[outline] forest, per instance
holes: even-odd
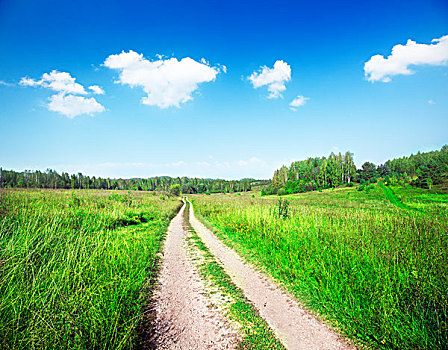
[[[184,194],[207,193],[223,193],[244,192],[252,190],[255,185],[255,187],[268,182],[265,180],[257,180],[249,178],[238,180],[206,179],[199,178],[179,177],[174,178],[166,176],[155,177],[144,179],[139,178],[123,179],[116,179],[86,176],[81,173],[75,174],[69,174],[63,171],[60,175],[56,170],[48,169],[44,172],[27,170],[20,172],[0,168],[0,187],[7,188],[40,188],[63,189],[93,189],[116,190],[154,191],[165,192],[169,192],[175,189],[179,189]]]
[[[354,155],[350,152],[336,154],[332,153],[328,157],[317,157],[293,162],[290,167],[284,166],[275,171],[271,184],[261,194],[288,194],[305,192],[343,186],[353,186],[354,181],[363,185],[377,182],[378,178],[382,178],[388,183],[400,181],[405,181],[417,187],[431,189],[435,186],[445,182],[448,170],[448,146],[444,145],[440,150],[425,152],[390,160],[378,166],[371,162],[366,162],[358,170],[354,163]]]
[[[448,170],[448,145],[444,145],[440,150],[431,151],[389,160],[379,166],[371,162],[366,162],[359,168],[355,167],[354,154],[348,151],[344,154],[336,154],[332,153],[327,157],[311,157],[305,160],[293,162],[289,167],[283,166],[274,172],[272,180],[257,180],[250,178],[238,180],[208,179],[198,178],[162,176],[147,178],[116,179],[86,176],[81,173],[76,174],[60,173],[49,168],[44,172],[27,170],[20,172],[0,168],[0,187],[9,188],[32,188],[128,190],[169,192],[174,190],[185,194],[208,193],[226,193],[245,192],[262,188],[262,195],[276,194],[280,195],[305,192],[343,186],[352,186],[356,183],[363,185],[376,182],[380,178],[384,179],[386,184],[400,181],[404,181],[417,187],[431,189],[435,186],[446,182]]]

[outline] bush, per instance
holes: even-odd
[[[170,190],[169,192],[171,196],[177,197],[181,195],[181,188],[179,184],[175,184],[170,186]]]

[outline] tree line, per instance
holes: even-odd
[[[60,174],[56,170],[48,169],[43,172],[38,170],[34,171],[28,170],[20,172],[0,168],[0,187],[9,188],[40,188],[63,189],[96,189],[119,190],[156,191],[170,192],[171,188],[176,185],[183,194],[206,193],[228,193],[250,191],[253,186],[257,186],[266,181],[251,179],[249,178],[238,180],[206,179],[199,178],[179,177],[174,178],[165,176],[155,177],[143,179],[138,178],[134,179],[119,179],[95,177],[86,176],[81,173],[71,174],[64,172]]]
[[[448,167],[448,146],[446,145],[439,150],[412,155],[390,160],[378,166],[371,162],[365,162],[359,170],[355,166],[353,153],[347,151],[344,155],[331,153],[328,157],[316,157],[294,162],[289,167],[283,166],[274,172],[272,183],[263,190],[261,194],[290,194],[337,187],[343,185],[352,186],[354,182],[365,183],[374,183],[380,178],[384,179],[387,183],[402,180],[406,181],[412,185],[430,189],[435,185],[443,183],[447,179]]]
[[[437,150],[423,153],[419,152],[417,154],[405,157],[389,160],[383,165],[379,166],[371,176],[389,178],[398,175],[408,179],[411,184],[418,187],[431,189],[435,185],[443,183],[447,181],[448,165],[448,145],[444,145],[440,150]]]
[[[228,193],[241,192],[261,189],[262,194],[289,194],[345,186],[351,186],[356,182],[363,184],[376,182],[380,177],[387,183],[401,180],[422,188],[429,188],[447,181],[448,165],[448,144],[438,150],[427,152],[418,152],[417,154],[389,160],[383,164],[377,165],[371,162],[366,162],[358,170],[354,163],[354,155],[350,152],[336,154],[332,153],[327,157],[311,157],[305,160],[293,162],[289,167],[283,166],[275,171],[272,181],[266,180],[257,180],[249,178],[238,180],[209,179],[182,177],[173,178],[164,176],[141,179],[117,179],[85,176],[81,173],[71,174],[64,172],[60,174],[56,170],[48,169],[44,172],[27,170],[22,172],[0,169],[0,187],[5,187],[69,189],[93,189],[153,191],[163,191],[169,193],[174,188],[185,194],[204,193]]]

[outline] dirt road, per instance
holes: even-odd
[[[172,221],[168,229],[159,280],[159,285],[154,295],[156,316],[154,328],[155,338],[153,342],[156,348],[163,349],[232,349],[236,347],[238,335],[230,326],[218,310],[211,307],[204,290],[204,286],[187,254],[185,247],[186,230],[183,224],[183,212],[185,208],[185,203],[181,210]]]

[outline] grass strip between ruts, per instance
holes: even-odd
[[[184,212],[185,220],[189,234],[187,238],[187,242],[201,277],[206,283],[209,294],[218,294],[219,298],[213,299],[219,308],[232,323],[237,324],[240,333],[243,337],[242,341],[238,344],[238,348],[243,349],[285,349],[280,342],[275,336],[273,331],[266,322],[259,314],[254,305],[244,296],[243,291],[234,284],[229,276],[225,271],[222,266],[218,264],[214,257],[190,225],[189,220],[189,210],[190,204],[188,203]]]

